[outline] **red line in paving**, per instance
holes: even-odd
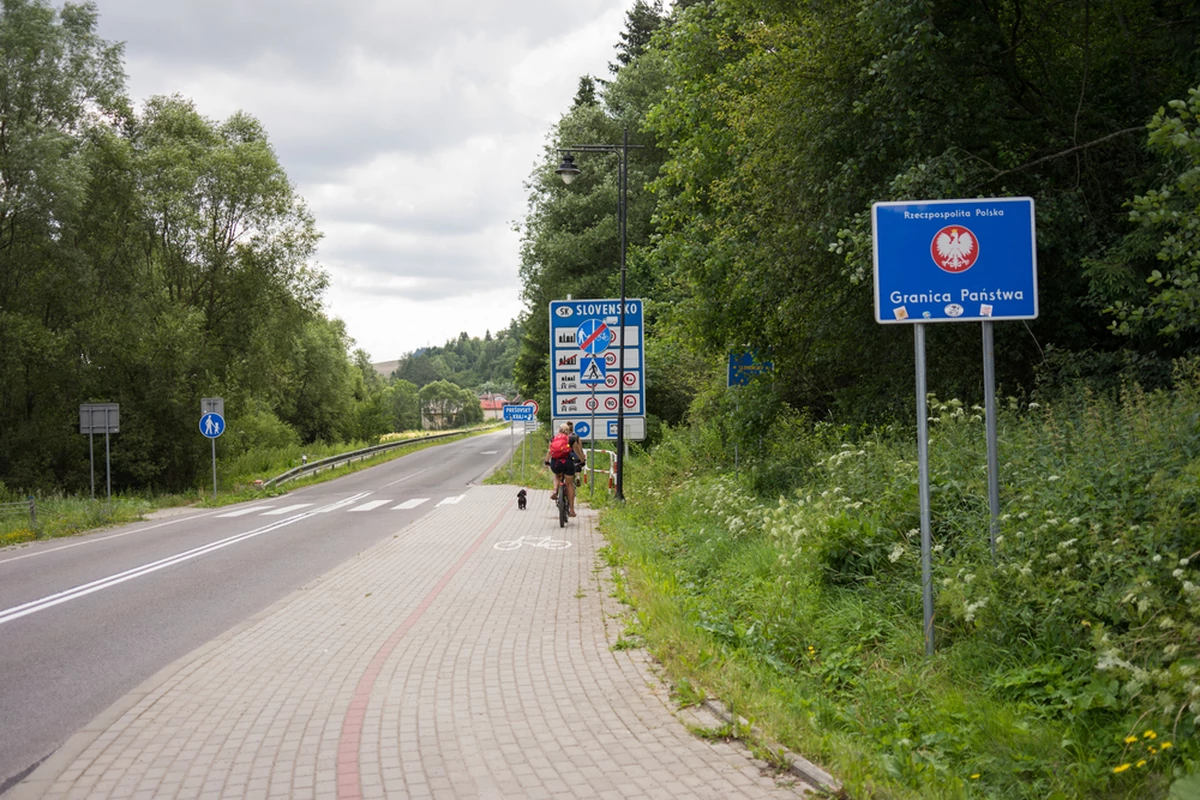
[[[362,730],[371,693],[382,668],[398,644],[426,611],[454,576],[499,524],[509,509],[505,508],[459,559],[443,576],[417,607],[392,634],[376,653],[360,678],[344,720],[337,752],[337,800],[362,800],[359,758]]]

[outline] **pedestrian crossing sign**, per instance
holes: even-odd
[[[603,357],[582,357],[580,364],[580,383],[584,385],[596,386],[604,384],[606,379],[606,363]]]

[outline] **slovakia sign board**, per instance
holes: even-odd
[[[535,420],[536,407],[532,405],[525,405],[507,404],[503,406],[503,420],[508,422],[518,421],[526,422]]]
[[[637,441],[645,438],[644,331],[643,300],[627,298],[625,307],[624,348],[622,344],[619,299],[552,301],[549,308],[551,347],[551,416],[557,425],[564,421],[596,423],[590,434],[596,439],[615,439],[618,406],[623,401],[626,437]],[[622,353],[624,361],[624,374],[620,370]]]
[[[1032,197],[875,203],[872,208],[876,321],[882,324],[1030,319],[1038,316],[1035,217]]]
[[[727,387],[750,385],[752,379],[760,375],[772,372],[774,368],[773,362],[756,360],[754,352],[745,352],[741,353],[731,353],[729,357]]]

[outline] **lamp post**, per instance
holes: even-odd
[[[563,160],[556,172],[568,186],[582,172],[574,163],[573,152],[615,153],[619,156],[618,173],[618,220],[620,243],[620,302],[618,342],[618,359],[617,460],[615,495],[618,500],[624,500],[623,485],[624,451],[625,436],[624,419],[625,326],[626,318],[626,209],[628,153],[630,149],[641,149],[643,145],[629,145],[628,128],[624,128],[622,144],[616,145],[590,144],[569,146],[557,149],[563,154]]]

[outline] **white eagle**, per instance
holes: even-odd
[[[970,232],[965,230],[961,232],[956,228],[951,228],[948,233],[942,233],[937,237],[936,244],[937,252],[944,267],[953,270],[958,270],[968,266],[969,258],[976,248],[976,243]]]

